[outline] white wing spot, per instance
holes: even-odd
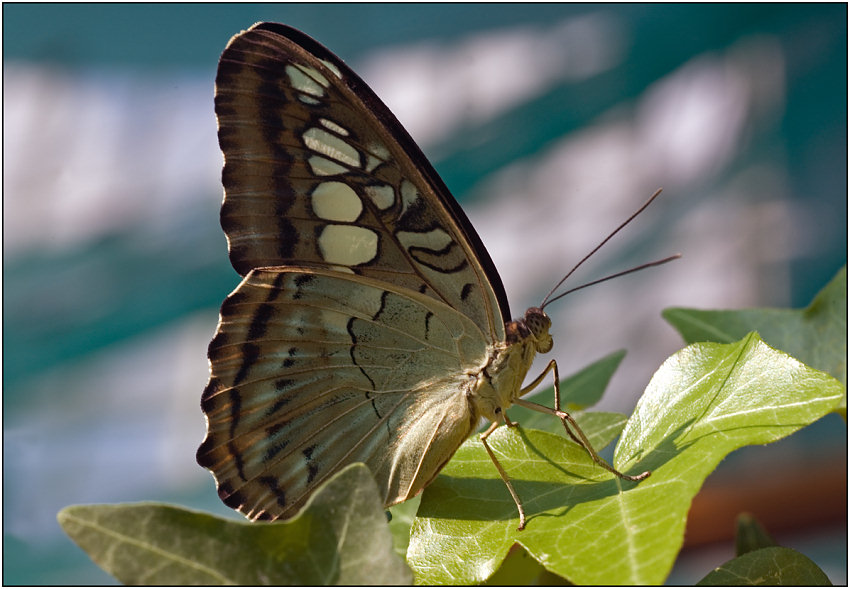
[[[311,67],[301,64],[293,64],[303,72],[309,77],[322,86],[326,88],[330,86],[328,79],[321,73],[317,70]]]
[[[298,98],[302,103],[313,106],[321,104],[321,101],[306,94],[298,93]]]
[[[313,210],[319,218],[330,221],[352,222],[357,220],[363,209],[363,204],[361,200],[350,186],[342,182],[328,181],[317,185],[311,195],[311,202]]]
[[[447,232],[440,228],[436,228],[427,232],[410,232],[400,231],[396,233],[397,238],[406,248],[415,247],[421,247],[436,251],[441,250],[453,242],[452,238]]]
[[[328,129],[337,133],[344,136],[349,136],[349,131],[336,123],[328,119],[324,118],[320,118],[319,120],[322,125]]]
[[[365,169],[367,172],[372,173],[380,164],[384,163],[383,160],[376,158],[371,154],[367,154]]]
[[[377,143],[370,143],[365,150],[367,160],[365,168],[367,172],[371,172],[380,165],[390,160],[391,156],[387,148],[383,144]]]
[[[310,127],[302,136],[307,147],[315,152],[344,164],[354,167],[360,167],[360,157],[358,151],[340,138],[332,134],[325,130],[315,127]]]
[[[395,192],[391,186],[387,185],[374,185],[364,187],[364,191],[366,194],[380,210],[386,210],[394,204],[395,200]]]
[[[390,159],[390,155],[389,151],[383,144],[377,143],[372,143],[367,146],[367,151],[372,154],[376,157],[381,160],[386,161]]]
[[[367,228],[348,225],[328,225],[322,231],[318,239],[318,244],[321,255],[327,263],[351,266],[367,263],[371,261],[378,255],[378,235],[373,231]]]
[[[308,160],[312,173],[318,176],[327,176],[344,174],[350,171],[349,168],[343,166],[335,162],[329,160],[323,157],[314,155],[309,158]]]
[[[410,206],[420,198],[420,195],[414,184],[407,180],[403,180],[401,187],[402,215],[407,211]]]
[[[289,78],[292,87],[302,92],[317,97],[324,97],[327,80],[316,71],[299,66],[291,65],[287,65],[285,71]],[[317,75],[319,79],[324,81],[324,85],[316,80]]]
[[[334,265],[328,266],[329,269],[347,274],[355,274],[354,270],[346,266]]]
[[[336,65],[326,60],[320,60],[331,72],[339,78],[342,79],[342,76],[340,71]]]

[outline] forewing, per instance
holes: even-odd
[[[426,158],[382,101],[336,56],[306,35],[283,25],[263,22],[232,38],[221,58],[216,81],[216,105],[220,144],[225,156],[222,225],[227,234],[232,264],[242,276],[257,267],[303,265],[341,269],[416,291],[443,302],[463,313],[494,341],[504,340],[504,322],[510,319],[507,301],[498,273],[474,229]]]
[[[201,402],[208,421],[208,435],[198,451],[198,462],[214,473],[223,502],[256,520],[292,516],[319,483],[347,464],[359,461],[369,465],[389,505],[413,496],[427,484],[471,432],[478,419],[465,395],[471,376],[486,363],[488,348],[485,336],[468,318],[430,297],[397,289],[367,278],[308,268],[274,268],[251,271],[222,306],[219,328],[209,348],[211,376]]]

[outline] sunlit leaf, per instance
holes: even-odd
[[[784,351],[814,368],[827,372],[846,385],[847,333],[847,275],[845,266],[836,275],[815,297],[808,307],[801,309],[700,310],[681,308],[666,309],[662,314],[666,320],[672,324],[687,342],[710,341],[725,343],[736,341],[751,331],[756,331],[764,341],[773,347]]]
[[[772,443],[827,414],[842,398],[845,388],[835,379],[765,345],[757,336],[751,335],[741,341],[725,345],[711,343],[692,345],[669,358],[654,376],[623,433],[614,455],[614,466],[631,475],[652,469],[652,477],[640,483],[621,481],[592,463],[585,451],[564,437],[522,428],[500,428],[488,440],[511,478],[530,518],[525,530],[517,531],[517,509],[478,439],[467,441],[437,479],[425,491],[413,528],[407,557],[418,582],[433,584],[482,582],[496,571],[516,541],[548,570],[578,584],[652,584],[664,581],[682,544],[686,517],[692,500],[706,477],[729,452],[745,445]]]
[[[58,520],[65,531],[103,569],[125,584],[182,585],[206,585],[235,584],[247,585],[408,584],[411,579],[410,572],[400,557],[393,552],[391,537],[375,483],[365,466],[355,463],[323,485],[294,519],[279,523],[252,523],[222,519],[206,514],[156,503],[72,506],[59,511]]]

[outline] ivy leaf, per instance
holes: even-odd
[[[662,315],[682,336],[686,342],[709,341],[724,343],[736,341],[751,331],[757,331],[762,339],[773,347],[784,351],[812,367],[829,373],[846,386],[847,332],[847,270],[845,265],[836,275],[815,297],[808,307],[798,310],[790,309],[701,310],[681,308],[670,308],[663,311]]]
[[[580,412],[571,414],[587,437],[593,447],[598,451],[606,447],[620,435],[627,421],[627,416],[614,412]],[[512,407],[508,413],[509,418],[516,422],[526,430],[534,429],[548,432],[560,437],[566,435],[564,428],[559,419],[551,415],[531,410],[521,407]]]
[[[229,520],[177,507],[154,503],[69,506],[58,513],[58,521],[65,531],[103,569],[125,584],[182,585],[209,585],[232,584],[246,585],[409,584],[412,576],[404,561],[393,552],[392,541],[375,482],[365,465],[354,464],[341,471],[321,487],[297,516],[287,522],[257,523]]]
[[[755,550],[724,563],[698,582],[699,586],[754,586],[771,585],[801,586],[832,585],[827,575],[809,558],[792,549],[774,546]]]
[[[390,518],[389,525],[393,540],[394,550],[401,558],[405,557],[408,547],[411,527],[420,503],[421,495],[418,495],[406,501],[389,507]]]
[[[418,582],[429,584],[463,584],[484,582],[499,566],[514,543],[518,543],[548,570],[577,584],[658,584],[665,579],[682,544],[686,517],[692,500],[706,477],[727,454],[744,445],[768,443],[782,438],[828,413],[842,398],[845,388],[831,377],[765,345],[754,333],[734,344],[695,344],[670,357],[654,376],[628,422],[614,454],[614,466],[630,475],[652,469],[652,477],[638,483],[620,480],[592,463],[584,450],[564,437],[519,427],[497,429],[488,441],[512,480],[530,518],[525,530],[517,531],[517,509],[479,440],[468,440],[425,492],[412,531],[407,557]]]
[[[519,544],[514,544],[499,569],[483,584],[489,586],[526,586],[535,585],[562,586],[569,585],[568,581],[548,571]]]

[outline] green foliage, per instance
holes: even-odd
[[[829,373],[846,386],[847,290],[847,270],[845,265],[828,284],[817,294],[808,307],[799,310],[785,309],[705,310],[679,308],[666,309],[661,315],[677,329],[686,342],[710,341],[728,343],[738,340],[751,331],[756,331],[769,345],[782,350],[814,368]]]
[[[408,584],[411,578],[409,569],[392,549],[392,541],[376,486],[367,468],[360,463],[346,468],[326,483],[295,518],[286,522],[256,524],[227,520],[177,507],[151,503],[114,505],[83,505],[64,508],[57,516],[65,532],[102,568],[126,584],[177,585],[309,585]]]
[[[832,585],[823,571],[809,558],[792,549],[781,547],[768,547],[752,551],[731,560],[718,567],[697,583],[701,586],[748,586],[779,585],[802,586]]]
[[[569,585],[569,581],[550,572],[546,569],[519,544],[515,544],[510,551],[498,570],[482,584],[489,586],[551,585],[556,585],[560,586]]]
[[[704,586],[785,585],[809,586],[816,585],[831,585],[830,581],[819,567],[807,557],[791,549],[780,547],[758,521],[748,514],[742,514],[738,517],[736,537],[736,551],[737,557],[716,568],[697,583]]]
[[[374,482],[363,465],[352,465],[324,484],[294,519],[269,525],[230,521],[174,507],[153,504],[76,506],[61,510],[59,520],[66,532],[103,568],[122,582],[138,584],[405,584],[414,581],[427,584],[651,584],[664,582],[682,545],[686,517],[695,493],[721,460],[738,447],[775,442],[845,404],[846,276],[844,270],[803,310],[696,311],[677,309],[664,312],[688,340],[720,340],[692,344],[670,357],[654,375],[632,416],[582,411],[575,415],[594,447],[600,449],[620,435],[612,460],[616,468],[632,475],[650,469],[653,475],[638,484],[621,480],[594,464],[584,450],[566,437],[558,419],[515,407],[509,413],[521,426],[495,430],[488,441],[515,485],[529,518],[526,530],[517,531],[517,509],[477,436],[467,441],[420,498],[390,508],[389,525]],[[824,573],[802,554],[778,546],[758,523],[743,515],[738,521],[737,556],[708,574],[699,584],[828,584]],[[562,402],[571,412],[595,403],[623,356],[619,351],[562,382]],[[551,407],[552,389],[531,398]],[[739,332],[757,328],[772,347],[755,335]],[[808,365],[775,348],[794,353]]]
[[[398,555],[404,558],[407,552],[409,541],[410,529],[415,518],[420,502],[421,494],[405,502],[391,506],[389,510],[390,517],[389,526],[392,535],[394,548]]]
[[[682,543],[686,517],[692,500],[705,478],[728,453],[744,445],[769,443],[790,434],[830,412],[843,396],[843,387],[836,380],[768,347],[754,334],[734,344],[697,343],[669,358],[654,376],[627,425],[615,450],[614,467],[632,475],[650,469],[653,476],[640,483],[622,481],[592,463],[584,450],[564,437],[520,428],[498,430],[488,440],[511,478],[530,518],[525,530],[517,531],[518,518],[515,505],[479,441],[468,440],[425,492],[412,531],[407,557],[419,583],[431,584],[461,584],[484,581],[497,569],[514,543],[520,544],[548,570],[577,584],[650,584],[664,582]]]

